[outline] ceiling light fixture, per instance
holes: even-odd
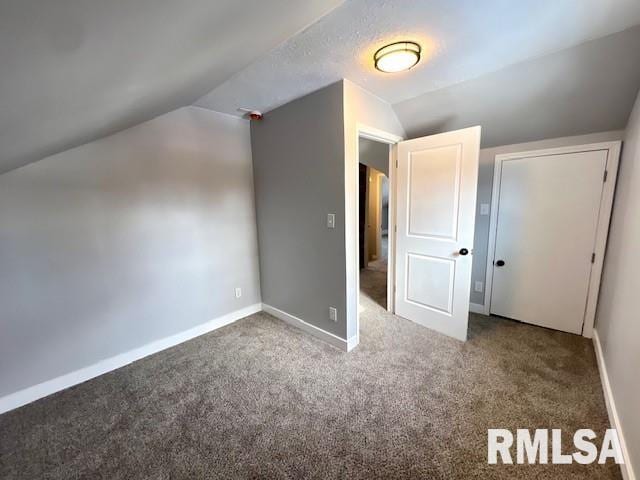
[[[386,73],[394,73],[410,69],[420,61],[421,49],[420,45],[414,42],[407,41],[393,43],[385,46],[377,50],[374,55],[374,60],[375,68]]]

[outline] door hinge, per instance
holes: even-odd
[[[397,233],[397,225],[395,225],[394,228],[394,233]]]
[[[594,253],[592,253],[591,260],[592,265],[594,263],[595,263],[596,254]]]
[[[603,178],[603,182],[606,182],[607,180],[608,174],[608,170],[605,170],[604,173]]]
[[[398,164],[399,164],[398,160],[396,159],[395,165],[397,169],[398,168]]]

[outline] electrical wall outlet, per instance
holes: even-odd
[[[486,203],[481,203],[480,206],[480,215],[484,216],[488,216],[490,213],[490,204]]]
[[[334,229],[335,227],[335,214],[331,213],[329,214],[327,214],[327,228]]]
[[[334,307],[329,307],[329,319],[335,322],[337,322],[337,309]]]
[[[235,296],[236,298],[240,298],[242,294],[242,291],[240,287],[236,287],[238,288],[235,288]]]
[[[475,292],[483,293],[483,282],[481,281],[475,281],[475,285],[474,288]]]

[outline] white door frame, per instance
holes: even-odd
[[[600,205],[594,251],[595,257],[590,276],[582,335],[588,338],[592,338],[598,296],[612,208],[621,146],[621,141],[615,141],[538,150],[499,154],[495,156],[493,186],[491,204],[491,210],[485,284],[484,314],[489,316],[492,289],[497,229],[497,224],[503,162],[515,159],[603,150],[607,150],[607,178],[604,184]]]
[[[388,224],[389,234],[388,238],[387,295],[387,311],[394,313],[395,309],[393,290],[394,285],[395,251],[395,206],[396,202],[395,185],[396,144],[404,139],[402,137],[359,123],[356,126],[356,156],[357,162],[355,162],[356,178],[358,178],[358,172],[360,155],[359,148],[359,138],[364,138],[386,144],[390,145],[389,152],[389,217]],[[359,232],[356,224],[355,252],[357,252],[359,247]],[[360,323],[359,308],[356,313],[357,323],[357,334],[359,337]],[[356,286],[358,297],[360,294],[360,275],[358,273]],[[359,215],[359,195],[356,195],[356,211]],[[357,254],[355,258],[356,263],[360,260]],[[357,263],[355,272],[359,272]]]

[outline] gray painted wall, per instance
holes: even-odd
[[[45,159],[0,176],[0,397],[190,328],[260,301],[249,126],[246,121],[189,106],[119,133]],[[243,289],[242,299],[234,298],[235,286]]]
[[[359,162],[375,169],[385,174],[388,179],[389,173],[389,145],[371,140],[366,138],[359,138]]]
[[[342,338],[346,338],[345,299],[346,285],[345,262],[345,192],[343,96],[342,81],[265,114],[263,121],[251,123],[251,135],[260,259],[260,268],[263,302],[288,313]],[[336,213],[336,228],[329,230],[326,226],[327,213]],[[334,322],[328,319],[330,305],[338,309],[338,321]]]
[[[640,217],[638,210],[640,206],[640,94],[636,101],[625,135],[603,275],[596,321],[596,330],[600,339],[613,395],[634,470],[637,476],[640,471],[640,416],[637,409],[640,404],[640,380],[638,374],[640,363],[640,324],[638,310],[638,274],[640,268]]]
[[[620,140],[623,136],[624,131],[612,131],[578,136],[557,138],[526,143],[509,145],[485,149],[481,149],[479,161],[479,172],[477,198],[473,264],[472,273],[472,283],[471,302],[482,305],[484,304],[484,293],[475,292],[473,288],[476,280],[485,282],[489,229],[490,215],[484,216],[480,215],[481,203],[491,204],[495,156],[499,154],[584,144]]]

